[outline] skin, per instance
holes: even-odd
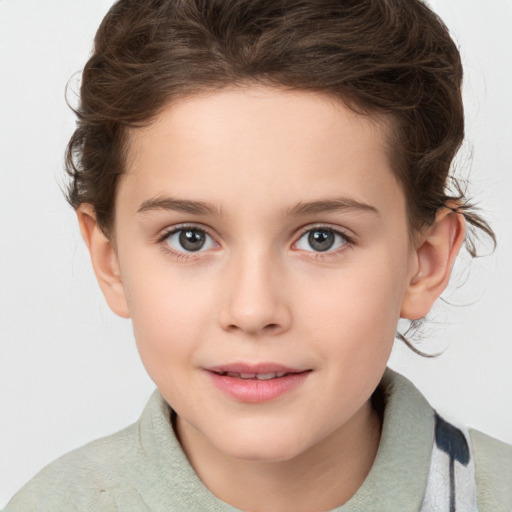
[[[127,168],[117,192],[114,230],[109,240],[98,228],[91,205],[80,206],[78,216],[99,282],[111,308],[120,316],[131,317],[141,360],[165,399],[177,413],[177,433],[189,460],[207,487],[221,499],[240,509],[265,512],[326,510],[344,504],[359,488],[372,466],[379,444],[381,422],[368,401],[386,367],[399,317],[423,318],[447,284],[451,266],[465,235],[463,217],[443,208],[432,226],[410,238],[403,190],[393,175],[388,156],[389,128],[381,121],[354,113],[344,105],[318,93],[285,91],[255,87],[230,89],[188,98],[167,106],[151,126],[131,132]],[[300,385],[276,399],[260,403],[245,403],[234,399],[213,386],[207,367],[240,362],[273,362],[309,372]],[[184,225],[207,232],[206,244],[200,251],[188,252],[180,245],[179,234],[167,235]],[[318,252],[307,239],[315,229],[336,231],[334,248]],[[206,209],[182,201],[200,202]]]

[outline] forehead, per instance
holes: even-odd
[[[288,202],[322,199],[329,195],[349,195],[355,200],[366,202],[370,199],[382,203],[388,200],[402,202],[401,192],[391,169],[388,153],[389,128],[382,119],[358,114],[339,101],[322,94],[299,91],[287,91],[257,87],[248,87],[224,90],[190,97],[168,104],[150,126],[132,131],[130,135],[126,172],[120,186],[119,199],[131,201],[133,208],[142,201],[161,194],[177,195],[218,204],[220,208],[243,208],[249,205],[257,206],[264,199],[267,207],[286,208]]]

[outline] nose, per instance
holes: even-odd
[[[251,254],[236,259],[229,264],[227,286],[224,290],[224,298],[220,312],[220,322],[223,329],[233,332],[239,332],[251,335],[277,335],[288,330],[291,323],[291,312],[286,300],[286,289],[284,283],[282,270],[279,266],[277,261],[273,261],[271,256],[263,254]]]

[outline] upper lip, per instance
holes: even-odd
[[[227,373],[252,374],[258,375],[260,374],[283,373],[283,374],[290,373],[299,373],[310,370],[306,368],[302,369],[289,367],[284,365],[269,362],[259,363],[248,363],[238,362],[236,363],[223,364],[204,368],[208,371],[218,373]]]

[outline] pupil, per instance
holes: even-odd
[[[321,252],[325,251],[329,249],[334,245],[335,237],[333,232],[324,230],[311,231],[308,237],[308,241],[311,247],[316,251]]]
[[[182,247],[188,251],[197,251],[202,248],[205,243],[205,237],[203,232],[196,230],[182,230],[179,236],[179,241]]]

